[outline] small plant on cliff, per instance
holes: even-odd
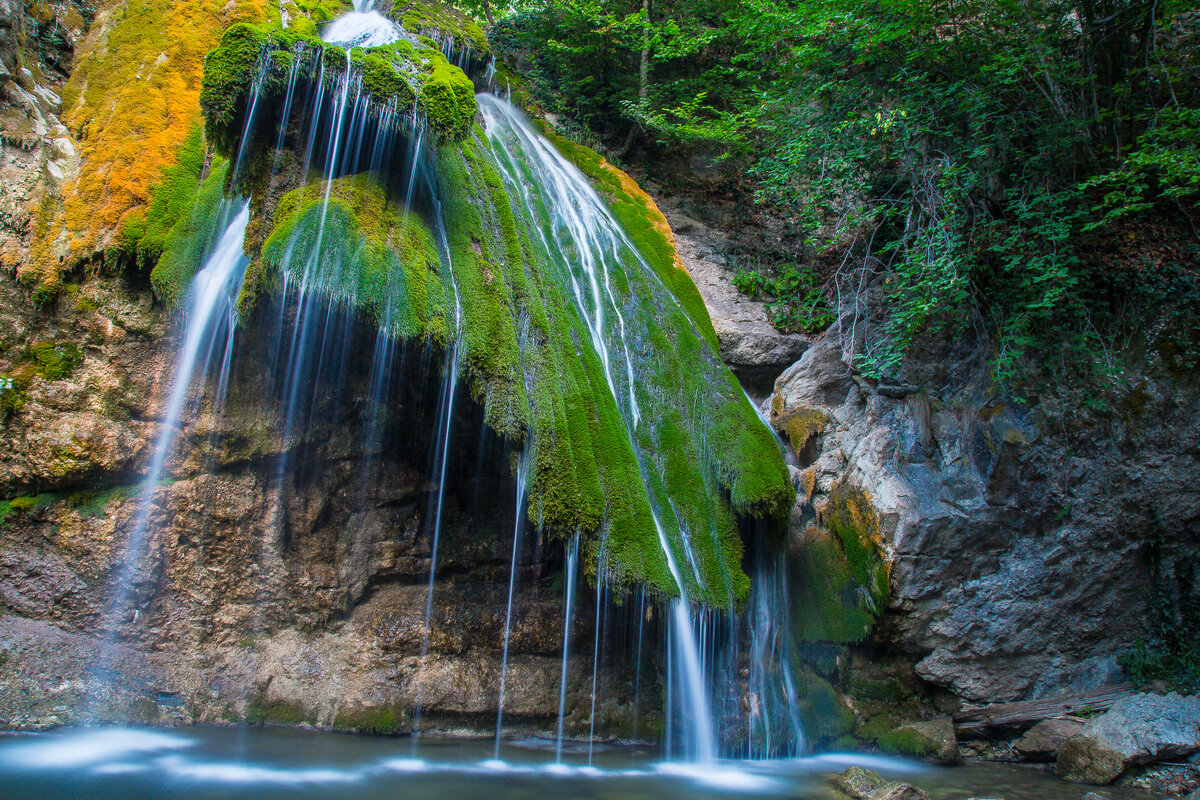
[[[769,319],[775,327],[783,331],[815,334],[823,331],[833,322],[834,317],[827,303],[820,279],[812,269],[794,264],[785,264],[772,278],[756,270],[743,271],[735,275],[733,282],[738,290],[752,298],[764,297],[767,301],[765,306]]]
[[[1200,690],[1200,595],[1196,592],[1200,561],[1196,556],[1184,557],[1169,567],[1164,556],[1165,528],[1157,516],[1146,544],[1145,554],[1151,579],[1147,595],[1149,609],[1147,630],[1148,638],[1140,640],[1118,660],[1129,673],[1134,683],[1140,686],[1155,681],[1163,681],[1188,694]]]

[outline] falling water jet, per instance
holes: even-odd
[[[528,466],[532,459],[527,457],[526,452],[522,452],[518,457],[517,466],[517,482],[516,505],[510,575],[507,598],[502,659],[498,697],[494,758],[499,759],[502,729],[513,604],[521,530],[523,526],[525,497],[527,488]]]
[[[452,259],[440,200],[434,190],[433,195],[436,241],[445,271],[450,280],[455,302],[454,309],[455,332],[451,341],[442,401],[440,407],[438,478],[431,548],[429,576],[426,595],[425,616],[414,707],[413,750],[415,754],[419,742],[421,717],[423,709],[425,674],[431,626],[438,550],[444,505],[446,475],[453,422],[462,334],[462,305],[458,287],[453,275]]]
[[[521,148],[530,164],[539,166],[551,196],[547,205],[562,216],[555,219],[555,229],[578,245],[573,248],[550,242],[545,233],[535,226],[543,245],[549,254],[574,252],[578,259],[577,267],[586,275],[586,291],[573,271],[568,274],[575,306],[588,331],[612,396],[616,399],[630,442],[635,444],[641,416],[624,319],[611,287],[606,251],[615,253],[619,241],[636,255],[637,251],[586,179],[531,126],[511,104],[485,93],[476,97],[486,124],[485,131],[497,152]],[[703,761],[717,757],[710,705],[684,583],[662,523],[660,508],[651,495],[650,510],[663,554],[680,596],[672,602],[671,628],[684,682],[680,687],[691,718],[688,757]],[[533,207],[528,186],[498,159],[494,161],[512,194],[520,198],[527,208]],[[613,366],[613,355],[606,340],[605,302],[617,322],[611,334],[624,361],[623,386],[617,386],[619,373]],[[649,484],[649,467],[635,445],[634,454],[644,481]],[[680,544],[699,580],[685,530],[681,531]],[[559,747],[561,751],[561,702]]]
[[[232,337],[236,320],[235,300],[248,262],[243,253],[243,245],[249,218],[249,202],[244,202],[225,228],[211,254],[193,279],[187,295],[184,332],[171,391],[164,409],[160,430],[154,444],[153,457],[139,493],[138,502],[102,625],[106,631],[98,660],[100,669],[109,669],[118,626],[130,600],[135,573],[142,562],[149,526],[149,517],[155,494],[174,441],[193,381],[208,366],[204,363],[198,373],[199,356],[202,350],[211,350],[212,344],[219,336]],[[226,218],[233,205],[228,203],[224,212],[217,218]]]
[[[566,593],[564,607],[564,624],[558,716],[557,722],[556,763],[561,763],[564,735],[564,717],[566,700],[567,672],[569,652],[570,630],[573,612],[575,587],[580,536],[577,532],[569,542],[566,555]]]
[[[592,765],[593,751],[595,739],[595,713],[598,670],[600,655],[600,637],[602,629],[602,604],[605,587],[606,549],[607,538],[602,536],[597,565],[593,652],[593,663],[591,689],[591,699],[589,725],[588,764]]]

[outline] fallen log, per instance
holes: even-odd
[[[1137,693],[1135,687],[1129,683],[1090,692],[1006,703],[963,709],[952,716],[958,738],[981,735],[990,730],[1001,729],[1009,730],[1027,728],[1043,720],[1070,714],[1077,715],[1105,711],[1120,698]]]

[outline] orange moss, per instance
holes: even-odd
[[[63,93],[63,121],[78,140],[83,165],[77,177],[63,188],[63,194],[21,272],[24,278],[57,285],[62,269],[123,245],[123,227],[146,210],[152,185],[172,166],[191,129],[202,122],[199,99],[204,58],[228,26],[238,21],[260,21],[278,15],[277,5],[260,0],[122,0],[101,10],[79,51],[77,64]]]
[[[601,169],[613,175],[619,182],[625,193],[640,203],[645,206],[652,228],[664,237],[670,245],[676,267],[690,276],[686,266],[676,251],[676,243],[674,235],[667,220],[653,199],[625,172],[602,158],[600,165]]]

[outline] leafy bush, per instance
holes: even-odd
[[[769,319],[776,328],[789,332],[820,333],[833,322],[834,317],[826,301],[823,288],[817,275],[811,269],[787,263],[771,278],[758,271],[750,270],[737,273],[732,280],[738,290],[752,298],[763,297],[767,299],[765,306]]]

